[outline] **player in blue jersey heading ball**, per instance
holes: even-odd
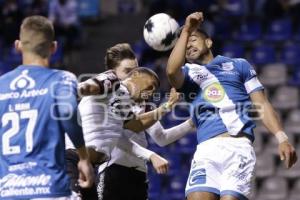
[[[202,12],[195,12],[187,17],[179,38],[168,60],[167,75],[171,85],[179,91],[184,93],[186,100],[192,103],[193,114],[192,119],[197,128],[198,145],[192,162],[189,176],[186,187],[186,195],[188,200],[243,200],[249,198],[251,178],[253,177],[254,166],[256,160],[252,145],[254,138],[253,130],[255,126],[249,110],[254,105],[259,106],[261,112],[259,116],[262,122],[277,139],[280,158],[284,161],[287,168],[293,166],[297,160],[297,158],[294,147],[289,143],[288,138],[283,131],[281,123],[263,91],[263,87],[259,81],[253,68],[245,59],[237,58],[230,58],[222,56],[213,56],[211,49],[213,42],[206,32],[200,29],[199,27],[204,18]]]
[[[65,143],[64,135],[67,133],[77,149],[80,160],[78,164],[79,174],[79,183],[81,187],[90,187],[93,182],[93,173],[92,169],[85,146],[81,127],[77,124],[77,81],[75,76],[71,73],[64,71],[49,69],[49,58],[55,52],[57,44],[54,40],[54,31],[53,26],[47,18],[40,16],[33,16],[25,19],[21,25],[20,34],[20,39],[15,42],[16,50],[22,54],[23,64],[12,71],[0,77],[0,119],[0,199],[36,199],[45,198],[49,200],[59,199],[64,200],[79,199],[75,195],[71,193],[69,179],[66,173],[65,156]]]

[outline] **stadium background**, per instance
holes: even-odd
[[[76,10],[66,9],[64,17],[55,16],[69,27],[56,25],[59,44],[58,52],[52,57],[52,67],[69,70],[79,75],[83,73],[98,73],[104,71],[103,58],[107,48],[117,43],[124,42],[130,43],[134,49],[138,57],[140,65],[152,68],[159,74],[162,85],[160,92],[162,98],[169,88],[165,74],[166,61],[169,52],[162,53],[151,50],[145,43],[142,37],[143,25],[147,18],[155,13],[164,12],[170,14],[182,25],[186,16],[193,11],[203,11],[205,16],[204,26],[214,40],[214,55],[221,54],[231,57],[244,57],[255,67],[272,103],[279,113],[286,131],[292,142],[297,148],[298,155],[300,155],[300,113],[299,102],[300,68],[300,1],[294,0],[154,0],[66,0],[67,4],[72,3],[77,6]],[[268,135],[267,131],[258,122],[256,130],[256,140],[254,144],[257,155],[253,200],[300,200],[300,162],[290,170],[285,170],[277,155],[277,146],[276,141]],[[173,144],[163,148],[159,147],[149,140],[150,148],[167,158],[171,164],[170,172],[164,176],[160,176],[154,173],[153,169],[149,167],[149,200],[176,200],[183,199],[185,183],[188,175],[190,162],[196,146],[196,134],[191,134]],[[12,69],[20,64],[22,57],[13,49],[13,42],[18,34],[18,28],[23,18],[30,15],[37,14],[53,17],[57,0],[0,0],[0,75]],[[187,117],[189,111],[185,108],[177,106],[175,112],[182,120],[173,119],[171,114],[163,118],[163,124],[167,128],[179,123]],[[155,102],[163,101],[164,98]]]

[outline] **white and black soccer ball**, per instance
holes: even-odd
[[[175,19],[164,13],[160,13],[154,15],[147,20],[144,26],[144,30],[143,32],[144,38],[147,44],[154,49],[158,51],[166,51],[174,47],[175,44],[178,38],[178,32],[179,26]]]

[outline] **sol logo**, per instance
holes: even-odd
[[[225,94],[224,88],[218,83],[213,83],[205,88],[204,91],[203,96],[206,101],[215,103],[220,101],[224,98]]]

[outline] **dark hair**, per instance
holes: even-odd
[[[140,67],[133,69],[128,75],[129,78],[131,76],[136,72],[149,75],[150,76],[154,79],[155,83],[154,83],[156,88],[159,88],[160,84],[160,81],[158,75],[152,70],[148,68],[144,67]]]
[[[196,33],[197,32],[203,36],[204,36],[205,40],[207,38],[212,38],[210,36],[203,28],[199,27],[196,29]],[[179,37],[181,33],[183,28],[185,27],[182,27],[184,26],[180,27],[178,31],[178,32]]]
[[[120,43],[107,49],[106,54],[104,60],[106,69],[114,69],[119,65],[122,60],[127,59],[136,59],[136,57],[131,47],[128,43]]]
[[[55,34],[53,25],[50,20],[49,21],[46,17],[40,16],[32,16],[25,18],[22,23],[20,33],[20,38],[23,48],[25,51],[29,51],[43,58],[47,58],[49,57],[51,53],[50,48],[54,39]]]
[[[196,30],[196,32],[200,33],[203,37],[204,35],[205,40],[207,38],[211,38],[207,32],[202,28],[198,27]]]

